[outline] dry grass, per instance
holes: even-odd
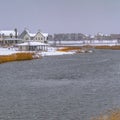
[[[71,46],[59,48],[57,51],[62,52],[69,52],[74,51],[76,53],[88,53],[91,48],[94,48],[91,46],[88,45],[84,46]]]
[[[60,48],[56,51],[65,52],[74,51],[78,51],[88,49],[88,50],[92,48],[99,49],[107,49],[116,50],[120,50],[120,45],[110,46],[105,45],[101,46],[93,46],[88,45],[79,47],[75,46],[72,46]]]
[[[27,60],[29,60],[33,59],[33,57],[34,53],[14,53],[16,54],[6,55],[0,55],[0,63],[8,62],[13,61]]]
[[[64,47],[57,49],[57,51],[64,52],[75,51],[88,50],[94,47],[92,46],[87,45],[85,46],[72,46]]]
[[[116,46],[94,46],[95,49],[107,49],[116,50],[120,50],[120,46],[118,45],[114,45]]]
[[[120,109],[113,109],[115,110],[111,110],[106,113],[107,114],[101,115],[100,116],[90,119],[93,120],[120,120]]]
[[[67,52],[72,51],[81,50],[81,47],[77,47],[71,46],[73,47],[63,47],[58,49],[57,51],[62,52]]]

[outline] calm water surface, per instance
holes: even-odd
[[[93,53],[87,54],[60,56],[45,57],[40,60],[36,60],[19,62],[15,62],[0,64],[0,120],[90,120],[91,117],[96,115],[109,109],[120,107],[120,51],[103,50],[99,51],[99,50]]]

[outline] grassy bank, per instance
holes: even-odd
[[[95,49],[107,49],[116,50],[120,50],[120,45],[116,45],[114,46],[94,46]]]
[[[69,52],[74,51],[76,53],[85,53],[89,52],[90,49],[94,47],[90,46],[86,45],[88,46],[72,46],[64,47],[57,49],[57,51],[62,52]]]
[[[81,50],[83,48],[79,47],[76,47],[72,46],[70,47],[64,47],[57,49],[57,51],[62,52],[67,52],[77,50]]]
[[[111,110],[106,113],[99,116],[91,119],[92,120],[120,120],[120,109],[113,109],[115,110]]]
[[[32,60],[34,55],[34,53],[13,53],[15,54],[7,55],[0,55],[0,63],[8,62],[12,61],[16,61],[27,60]]]
[[[106,45],[96,46],[86,45],[84,46],[71,46],[59,48],[57,51],[63,52],[76,51],[86,50],[93,49],[93,48],[96,49],[107,49],[116,50],[120,50],[120,45],[110,46]]]

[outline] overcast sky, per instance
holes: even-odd
[[[44,32],[48,32],[49,34],[58,33],[72,33],[72,32],[88,34],[96,34],[97,32],[101,32],[106,34],[115,33],[120,33],[120,0],[0,0],[0,30],[8,30],[16,28],[21,32],[24,28],[28,28],[31,32],[35,32],[40,29],[40,30]]]

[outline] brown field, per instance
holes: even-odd
[[[34,53],[14,53],[16,54],[6,55],[0,55],[0,63],[8,62],[13,61],[27,60],[29,60],[33,59],[33,57]]]

